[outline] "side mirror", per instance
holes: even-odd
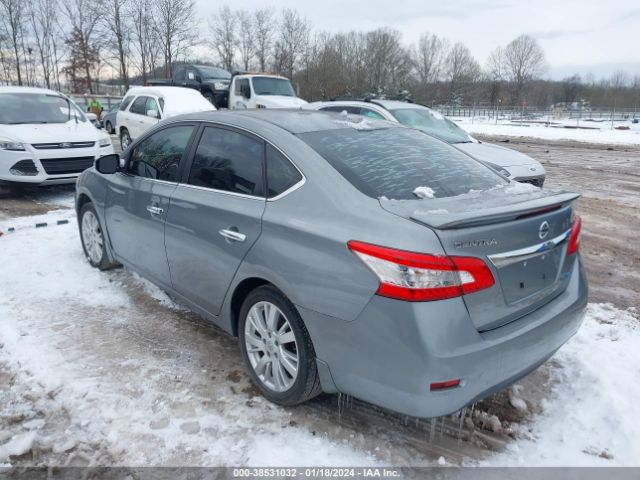
[[[153,118],[160,118],[158,110],[152,109],[154,110],[148,110],[146,113],[147,116]]]
[[[98,172],[102,174],[113,174],[117,172],[120,165],[120,157],[116,154],[111,154],[98,158],[95,163],[95,167]]]

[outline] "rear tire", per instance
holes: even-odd
[[[274,286],[266,285],[253,290],[247,297],[241,308],[239,320],[239,340],[241,352],[250,376],[265,398],[274,403],[284,406],[290,406],[305,402],[321,393],[321,389],[314,348],[308,332],[294,305]],[[271,318],[268,312],[274,312]]]
[[[88,202],[82,207],[78,218],[78,222],[83,250],[87,259],[92,266],[101,270],[109,269],[119,265],[110,261],[106,250],[106,239],[96,211],[92,203]]]
[[[127,129],[126,128],[122,128],[120,135],[120,143],[122,151],[125,151],[131,144],[132,143],[130,135]]]

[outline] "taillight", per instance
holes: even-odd
[[[575,214],[574,222],[572,228],[567,251],[567,255],[575,254],[579,249],[580,244],[581,228],[581,217]]]
[[[472,257],[441,256],[418,253],[388,248],[356,241],[348,241],[348,247],[379,277],[380,283],[377,294],[383,296],[408,301],[432,301],[456,297],[491,287],[495,282],[491,271],[481,259]]]

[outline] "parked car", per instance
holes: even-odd
[[[546,174],[544,167],[536,160],[519,152],[493,144],[478,141],[453,122],[436,111],[424,106],[407,102],[373,99],[359,100],[355,99],[312,103],[304,107],[309,109],[338,112],[345,111],[352,114],[359,114],[367,117],[387,120],[400,123],[437,137],[498,171],[502,174],[515,181],[532,184],[539,187],[543,186]]]
[[[281,108],[299,108],[308,103],[297,96],[290,81],[285,77],[267,74],[235,74],[232,78],[229,92],[228,109]]]
[[[119,110],[120,102],[116,102],[110,107],[108,111],[104,112],[101,118],[101,123],[106,132],[110,134],[115,134],[116,130],[115,126],[117,125],[117,113]]]
[[[215,110],[215,107],[196,91],[178,87],[134,87],[129,90],[121,103],[116,116],[116,129],[120,139],[121,147],[124,150],[137,138],[161,120],[184,113]]]
[[[150,86],[171,86],[192,88],[198,91],[211,103],[218,108],[225,108],[227,104],[231,73],[221,68],[211,66],[193,65],[177,67],[171,79],[153,79],[146,82]]]
[[[135,142],[120,159],[116,154],[104,157],[78,180],[76,205],[83,248],[90,264],[103,270],[123,263],[238,339],[248,373],[267,399],[282,405],[298,404],[322,392],[341,392],[408,415],[427,418],[450,413],[518,380],[550,357],[579,328],[587,299],[587,284],[578,248],[581,223],[572,206],[578,194],[548,191],[510,181],[442,141],[396,123],[301,111],[196,112],[158,125]]]
[[[27,87],[0,87],[0,182],[8,183],[36,185],[74,183],[78,175],[87,168],[92,167],[96,158],[114,152],[109,136],[94,128],[83,112],[71,99],[60,93],[51,90]]]

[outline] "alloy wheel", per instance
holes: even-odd
[[[91,211],[86,211],[82,218],[82,239],[87,254],[92,263],[97,265],[101,262],[103,254],[103,237],[99,222],[95,214]]]
[[[252,306],[247,315],[245,326],[244,340],[250,364],[256,375],[264,386],[273,392],[284,392],[290,389],[294,384],[298,374],[299,362],[298,348],[293,330],[289,321],[281,310],[275,304],[265,301],[261,301]]]

